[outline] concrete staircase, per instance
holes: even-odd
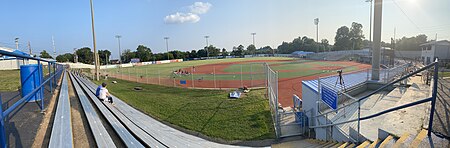
[[[330,141],[325,141],[314,139],[307,139],[295,141],[286,142],[272,145],[273,148],[334,148],[392,148],[390,147],[397,148],[402,148],[406,147],[415,148],[427,148],[440,147],[444,148],[449,146],[449,141],[435,136],[433,133],[431,137],[426,136],[428,131],[426,129],[422,129],[419,133],[415,135],[404,133],[401,137],[397,137],[390,134],[382,130],[379,130],[378,137],[373,141],[367,140],[361,143],[344,142]]]

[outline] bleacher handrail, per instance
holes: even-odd
[[[35,60],[47,62],[54,63],[57,61],[55,60],[43,59],[43,58],[28,56],[12,52],[4,51],[5,50],[0,50],[0,55],[4,55],[18,57],[26,59],[30,59]]]
[[[357,131],[359,136],[360,132],[360,121],[370,119],[388,113],[405,108],[425,103],[431,101],[431,107],[428,128],[428,136],[431,136],[432,127],[433,123],[433,117],[434,113],[437,94],[438,67],[438,58],[434,62],[428,65],[406,75],[385,85],[361,97],[356,101],[338,108],[339,109],[346,107],[357,102],[360,104],[360,101],[364,100],[377,93],[395,84],[421,72],[434,67],[434,74],[433,78],[434,82],[432,88],[432,97],[413,102],[409,103],[399,106],[395,107],[370,115],[364,117],[360,117],[360,105],[358,108],[358,118],[351,120],[344,121],[322,125],[311,126],[308,128],[321,128],[330,127],[347,123],[354,122],[358,121],[358,126]],[[333,110],[311,117],[317,119],[318,117],[325,116],[330,113],[337,110]]]
[[[10,107],[3,111],[2,105],[0,105],[1,120],[0,125],[0,147],[4,148],[8,147],[7,137],[5,127],[4,119],[6,118],[10,118],[9,115],[12,112],[28,101],[34,96],[41,98],[39,106],[41,110],[41,112],[45,110],[44,107],[44,98],[43,93],[38,95],[37,96],[38,92],[43,92],[44,90],[45,84],[49,83],[50,91],[52,94],[53,92],[53,88],[57,88],[52,85],[56,85],[56,76],[60,74],[64,69],[65,68],[61,65],[57,65],[55,60],[44,59],[42,58],[37,57],[33,57],[12,52],[4,51],[5,50],[0,50],[0,56],[10,56],[29,60],[29,59],[38,61],[37,64],[40,65],[42,61],[43,62],[48,62],[49,75],[45,81],[42,77],[39,78],[41,83],[28,94],[21,98]],[[43,71],[42,67],[38,66],[38,73],[42,73]],[[51,68],[52,67],[54,68],[53,73],[52,75]],[[0,99],[1,101],[1,96]],[[17,110],[18,111],[21,109]]]
[[[414,72],[410,73],[409,74],[391,82],[387,84],[386,84],[379,88],[373,91],[372,92],[361,97],[357,100],[355,101],[340,107],[335,110],[333,110],[317,115],[312,117],[312,118],[321,117],[319,116],[324,116],[329,113],[336,112],[336,110],[339,110],[345,107],[350,106],[350,105],[360,101],[364,100],[368,98],[372,95],[381,91],[390,86],[416,74],[421,72],[434,66],[437,62],[434,62]]]

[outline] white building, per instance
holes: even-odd
[[[450,42],[446,40],[443,40],[439,41],[433,41],[423,44],[420,45],[422,52],[421,56],[423,64],[425,64],[426,65],[431,63],[437,58],[443,63],[445,63],[450,62]]]

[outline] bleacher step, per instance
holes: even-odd
[[[393,148],[396,148],[405,147],[409,145],[410,145],[410,144],[414,138],[411,134],[407,133],[404,133],[396,142],[393,146]]]
[[[371,142],[367,140],[365,141],[356,147],[359,148],[365,148],[369,146],[370,146]]]
[[[388,136],[388,137],[384,139],[382,143],[380,144],[378,148],[388,148],[392,147],[395,143],[395,138],[391,135]]]

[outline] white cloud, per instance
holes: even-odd
[[[206,2],[207,3],[201,2],[195,2],[195,3],[187,7],[189,8],[190,12],[186,13],[182,12],[179,12],[165,16],[164,21],[165,23],[170,24],[174,24],[191,23],[195,23],[199,21],[200,19],[200,18],[199,14],[203,14],[207,13],[212,6],[210,3]]]
[[[200,19],[200,18],[197,14],[189,13],[181,13],[177,12],[177,13],[169,15],[164,18],[164,22],[169,24],[173,24],[190,23],[195,23],[199,21]]]
[[[207,3],[201,2],[195,2],[193,5],[189,6],[190,10],[191,13],[198,14],[203,14],[209,11],[209,9],[213,6],[210,3],[206,2]]]

